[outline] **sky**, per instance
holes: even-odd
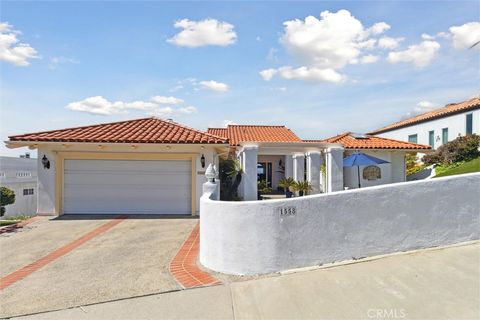
[[[333,1],[282,2],[224,1],[213,2],[115,1],[0,1],[0,139],[5,142],[9,135],[154,116],[165,118],[202,130],[212,127],[221,127],[230,123],[249,124],[285,125],[304,139],[320,139],[348,131],[363,133],[393,122],[449,103],[462,101],[480,95],[480,45],[472,47],[480,38],[480,5],[478,1]],[[7,148],[1,142],[0,155],[16,156],[28,150]]]

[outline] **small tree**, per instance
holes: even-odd
[[[5,210],[6,212],[5,206],[12,204],[15,202],[15,195],[14,191],[5,187],[0,187],[0,217],[5,215]]]

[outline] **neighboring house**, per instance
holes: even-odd
[[[406,181],[406,166],[405,155],[409,152],[426,152],[432,148],[427,145],[422,145],[390,139],[369,135],[356,134],[348,132],[322,141],[340,143],[345,147],[345,157],[357,151],[388,161],[389,163],[376,166],[360,166],[360,178],[361,186],[365,187]],[[357,167],[348,167],[344,169],[344,186],[350,189],[354,188],[358,188],[358,176]]]
[[[298,181],[308,180],[313,188],[312,193],[329,192],[343,190],[345,185],[350,186],[349,178],[344,182],[343,160],[345,148],[347,153],[354,149],[378,150],[378,155],[392,162],[390,171],[382,173],[384,177],[372,184],[388,183],[405,180],[405,170],[404,151],[430,147],[371,137],[367,140],[376,143],[367,148],[351,147],[345,139],[335,139],[304,141],[284,126],[230,125],[225,128],[210,128],[206,133],[176,123],[155,118],[145,118],[134,120],[11,136],[6,143],[9,148],[27,147],[38,150],[38,214],[196,214],[199,209],[199,199],[202,194],[206,166],[211,163],[218,165],[219,156],[233,155],[241,161],[243,172],[239,193],[246,200],[257,200],[257,180],[265,180],[275,190],[278,186],[279,180],[284,177],[291,177]]]
[[[38,213],[43,214],[154,214],[195,214],[199,207],[199,198],[202,193],[202,185],[205,181],[205,164],[217,162],[217,154],[228,151],[229,145],[225,139],[172,122],[153,118],[145,118],[134,120],[11,136],[6,146],[13,148],[26,146],[38,149]]]
[[[434,150],[440,146],[461,136],[472,134],[480,134],[480,96],[460,103],[450,104],[438,109],[407,119],[394,123],[373,131],[369,133],[377,136],[415,143],[430,145]]]
[[[0,186],[9,188],[15,192],[15,203],[7,206],[5,216],[31,215],[35,215],[37,211],[37,159],[33,159],[28,157],[2,157],[0,159]]]

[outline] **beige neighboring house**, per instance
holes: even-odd
[[[15,157],[8,157],[4,156],[0,157],[0,186],[9,188],[15,192],[15,203],[6,206],[6,212],[4,217],[8,217],[22,215],[27,215],[29,216],[37,214],[37,159],[30,158],[29,156]]]

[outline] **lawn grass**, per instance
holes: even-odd
[[[437,172],[440,172],[434,177],[440,177],[454,175],[467,173],[480,172],[480,158],[477,158],[472,160],[458,165],[454,165],[447,167],[437,167]]]
[[[19,220],[0,220],[0,227],[5,226],[11,225],[19,222]]]

